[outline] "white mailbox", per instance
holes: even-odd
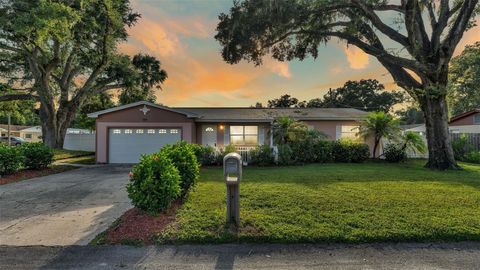
[[[241,180],[242,174],[242,160],[241,156],[237,153],[230,153],[225,156],[223,160],[224,176],[224,180],[226,184],[227,192],[227,223],[234,222],[237,226],[239,223],[240,212],[239,210],[240,206],[239,201],[239,185]]]

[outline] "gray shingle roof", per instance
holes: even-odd
[[[367,112],[356,109],[348,108],[249,108],[227,107],[218,108],[192,107],[176,107],[172,109],[186,112],[197,115],[196,121],[235,121],[266,122],[270,122],[279,117],[287,116],[299,120],[359,120],[365,116],[366,116]]]

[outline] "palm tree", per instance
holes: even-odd
[[[408,131],[403,134],[402,139],[402,150],[408,150],[412,152],[417,153],[417,152],[422,154],[426,152],[426,145],[422,137],[422,136],[415,132],[409,131]]]
[[[372,112],[367,115],[366,119],[361,122],[359,130],[359,135],[364,138],[368,138],[373,137],[374,139],[373,158],[376,158],[376,154],[378,146],[382,138],[387,138],[393,140],[395,140],[398,136],[400,134],[399,121],[392,116],[386,113],[382,112]]]
[[[308,134],[308,127],[305,123],[297,121],[289,117],[279,117],[274,121],[273,126],[273,135],[274,143],[278,145],[285,144],[294,141],[300,140],[305,138]]]

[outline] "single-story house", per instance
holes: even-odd
[[[273,145],[271,127],[274,120],[279,117],[288,116],[304,122],[312,128],[323,132],[332,140],[348,137],[355,137],[360,120],[368,113],[360,110],[347,108],[280,108],[214,107],[169,107],[142,101],[92,113],[87,116],[96,118],[96,163],[138,163],[141,154],[155,152],[164,145],[183,140],[187,142],[221,148],[229,144],[233,144],[241,151],[246,151],[259,145],[267,144]]]
[[[449,121],[449,129],[450,133],[455,134],[480,134],[480,108],[475,109],[456,116],[452,117]],[[405,131],[412,131],[420,133],[422,135],[424,135],[426,131],[425,124],[418,124],[416,125],[403,126]]]
[[[39,126],[30,126],[14,125],[10,125],[10,136],[14,137],[18,137],[23,139],[28,142],[37,142],[42,140],[42,134],[41,127]],[[8,125],[2,124],[0,124],[0,132],[2,137],[7,136],[8,134]]]
[[[472,144],[474,148],[480,150],[480,108],[478,108],[453,117],[449,121],[449,131],[453,140],[458,138],[461,136],[466,136],[470,144]],[[416,132],[423,136],[425,143],[426,141],[426,129],[425,124],[419,124],[415,125],[404,126],[404,131],[409,131]],[[412,157],[428,157],[428,153],[423,155],[421,154],[414,154],[408,156]]]

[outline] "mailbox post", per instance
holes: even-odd
[[[224,180],[226,185],[227,191],[227,223],[232,222],[239,226],[240,214],[239,191],[239,185],[241,180],[242,174],[242,160],[241,156],[237,153],[230,153],[225,156],[223,160],[224,176]]]

